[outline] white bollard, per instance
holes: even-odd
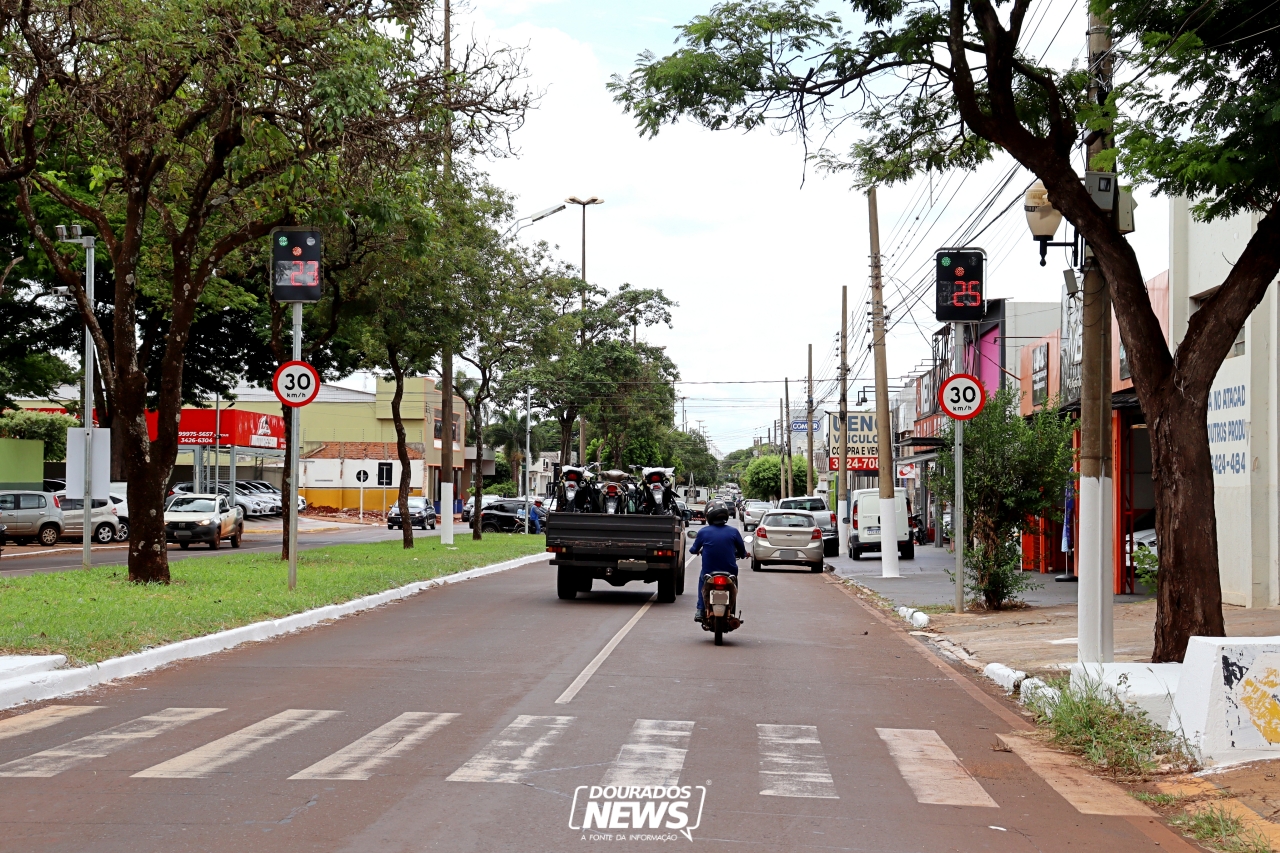
[[[454,541],[453,528],[453,483],[441,483],[440,520],[441,532],[440,536],[442,544],[452,545]]]

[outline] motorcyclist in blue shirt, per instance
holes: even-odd
[[[722,500],[715,500],[706,505],[705,516],[708,524],[700,530],[690,549],[692,555],[702,554],[701,569],[698,586],[698,597],[695,614],[695,622],[702,622],[704,614],[703,587],[707,574],[722,571],[737,577],[738,572],[737,560],[747,557],[744,542],[738,529],[728,525],[729,513],[727,505]]]

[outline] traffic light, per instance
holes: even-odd
[[[974,322],[982,320],[985,315],[985,292],[984,288],[985,254],[979,249],[965,249],[954,251],[939,251],[936,256],[936,297],[935,316],[938,321],[949,322]]]
[[[280,227],[271,231],[272,263],[272,295],[276,301],[284,303],[314,303],[321,299],[321,286],[320,265],[322,248],[320,231],[304,227]]]

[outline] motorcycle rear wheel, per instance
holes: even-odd
[[[719,620],[717,620],[714,630],[714,644],[717,646],[723,646],[723,629]]]

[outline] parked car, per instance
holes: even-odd
[[[471,495],[464,504],[461,516],[461,520],[463,524],[469,524],[474,507],[475,497]],[[505,499],[499,495],[489,495],[487,494],[482,496],[482,509],[486,508],[496,502]]]
[[[824,545],[821,527],[814,513],[800,510],[784,510],[778,509],[765,514],[755,530],[750,554],[752,571],[759,571],[764,564],[795,564],[808,565],[813,572],[821,572],[823,568]]]
[[[116,505],[107,499],[93,499],[91,517],[91,539],[98,544],[108,544],[115,541],[119,527]],[[63,526],[61,534],[63,537],[82,538],[84,528],[84,500],[80,498],[68,498],[64,492],[58,492],[53,495],[59,503],[63,516]]]
[[[239,506],[233,507],[224,495],[183,493],[172,497],[164,514],[166,542],[178,542],[180,548],[185,550],[194,542],[205,542],[212,549],[219,549],[222,539],[228,539],[234,549],[240,547],[243,531],[243,511]]]
[[[524,514],[525,510],[525,503],[523,499],[509,498],[504,498],[486,506],[482,506],[480,515],[481,525],[481,530],[485,532],[523,532],[525,528]]]
[[[773,509],[772,504],[766,501],[753,500],[749,500],[744,503],[742,517],[744,530],[750,531],[754,530],[759,523],[761,518],[768,512]]]
[[[423,497],[408,497],[408,507],[411,527],[419,527],[424,530],[436,528],[437,518],[434,506]],[[402,520],[399,502],[397,500],[388,510],[386,519],[388,529],[402,529]]]
[[[823,531],[824,549],[824,556],[835,556],[840,553],[839,540],[838,520],[836,514],[830,510],[825,499],[813,496],[789,498],[779,501],[778,509],[802,509],[813,513]]]
[[[7,540],[20,544],[26,544],[34,540],[45,546],[55,545],[63,531],[63,514],[56,494],[22,490],[0,490],[0,522],[6,526],[4,536]]]
[[[129,536],[129,515],[127,497],[123,490],[118,492],[114,490],[117,484],[112,484],[113,491],[109,495],[109,499],[114,506],[118,523],[116,538],[117,542],[127,541]]]
[[[857,561],[864,553],[881,551],[880,500],[878,488],[857,490],[852,493],[849,555]],[[911,532],[907,513],[905,489],[895,488],[896,525],[897,529],[897,545],[901,559],[913,559],[915,555],[915,544],[911,537]]]
[[[684,524],[687,525],[692,521],[692,512],[684,501],[678,498],[675,502],[680,513]]]

